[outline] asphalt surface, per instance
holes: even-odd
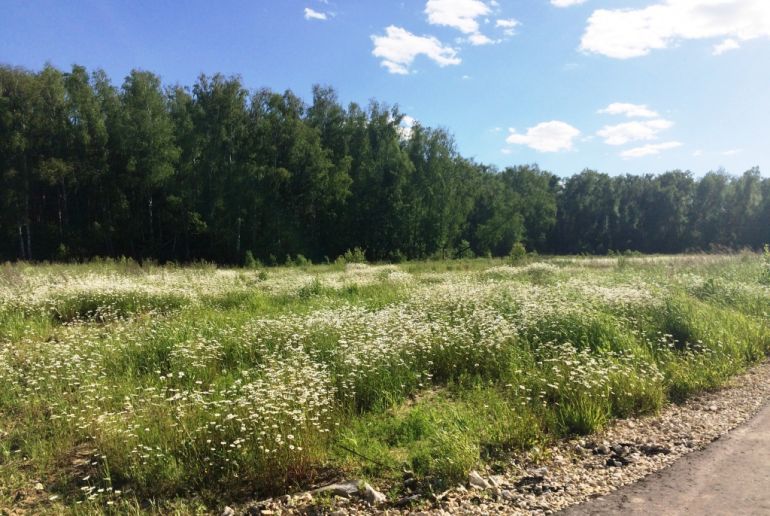
[[[715,441],[704,449],[690,453],[667,468],[655,473],[636,483],[624,487],[610,494],[570,508],[560,514],[571,516],[624,514],[641,515],[770,515],[770,405],[765,405],[751,420]]]

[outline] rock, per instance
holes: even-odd
[[[376,505],[387,502],[387,497],[382,493],[373,488],[369,483],[365,483],[363,487],[362,496],[366,502],[370,505]]]
[[[413,489],[418,486],[418,482],[416,478],[411,477],[406,479],[405,479],[403,483],[404,487],[409,489]]]
[[[225,506],[221,513],[221,516],[234,516],[235,514],[235,510],[228,506]]]
[[[418,494],[408,496],[404,497],[396,501],[393,505],[398,508],[401,508],[409,506],[416,502],[420,500],[421,496]],[[436,496],[436,500],[441,500],[448,492],[442,493],[444,496],[440,495]]]
[[[359,492],[358,486],[360,482],[354,480],[328,485],[311,491],[311,494],[329,493],[340,497],[349,498],[350,496]]]
[[[640,449],[643,453],[647,455],[670,454],[671,452],[671,448],[667,446],[658,444],[647,444],[640,447]]]
[[[488,489],[490,486],[488,482],[475,471],[471,471],[468,478],[468,482],[470,486],[480,489]]]
[[[501,486],[505,479],[505,477],[501,475],[490,475],[488,480],[490,484],[494,487],[498,487]]]
[[[511,501],[515,499],[515,495],[512,491],[504,489],[502,489],[500,494],[503,499],[509,501]]]
[[[35,484],[34,489],[37,491],[44,491],[45,488],[43,484],[39,482]]]
[[[708,408],[709,411],[716,412],[718,410],[717,406],[712,404]]]
[[[548,473],[548,468],[546,467],[543,467],[532,470],[531,471],[531,475],[537,477],[545,477]]]

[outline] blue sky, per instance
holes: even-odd
[[[366,104],[371,97],[393,105],[424,125],[444,127],[454,134],[461,154],[499,167],[530,162],[564,176],[589,167],[612,174],[659,172],[675,168],[688,169],[698,175],[722,167],[734,174],[759,165],[766,176],[770,167],[770,0],[751,0],[330,0],[218,1],[0,0],[0,62],[39,70],[47,61],[63,69],[74,63],[105,69],[117,85],[133,67],[157,72],[166,84],[192,85],[199,73],[239,74],[248,88],[290,89],[309,100],[312,83],[334,85],[342,101]]]

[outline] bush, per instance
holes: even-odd
[[[508,256],[510,263],[515,264],[519,264],[525,261],[527,256],[527,252],[524,244],[520,242],[514,243]]]
[[[760,278],[760,282],[764,284],[770,284],[770,244],[765,244],[763,250],[763,263],[762,270]]]
[[[261,264],[254,256],[250,250],[246,250],[244,257],[244,267],[246,268],[253,269],[258,268]]]
[[[470,259],[475,258],[475,254],[471,248],[470,243],[466,240],[461,240],[459,244],[457,249],[456,256],[459,259]]]
[[[356,247],[351,250],[350,249],[346,250],[344,254],[340,258],[344,259],[344,263],[366,263],[366,259],[365,252],[360,247]]]

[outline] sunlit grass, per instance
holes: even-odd
[[[765,264],[761,256],[747,254],[578,258],[542,258],[517,264],[491,259],[385,265],[344,264],[221,271],[209,265],[187,268],[121,261],[74,265],[5,265],[0,272],[0,506],[17,505],[48,511],[189,512],[212,503],[284,493],[333,474],[387,480],[411,469],[420,485],[448,486],[485,462],[504,461],[505,454],[542,451],[544,443],[564,436],[596,432],[614,419],[650,413],[702,390],[716,388],[753,363],[763,359],[770,348],[770,288],[762,281]]]

